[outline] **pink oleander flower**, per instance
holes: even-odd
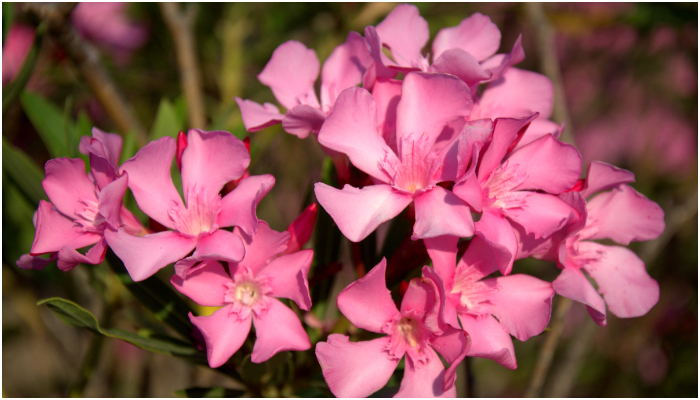
[[[15,23],[10,28],[5,39],[2,53],[2,85],[6,84],[14,79],[21,69],[25,59],[31,47],[35,37],[35,31],[33,28],[23,24]]]
[[[553,283],[554,290],[559,294],[585,304],[594,321],[602,326],[607,325],[606,305],[615,316],[629,318],[645,315],[659,300],[659,285],[647,272],[643,261],[633,252],[625,247],[603,245],[590,240],[610,239],[619,244],[627,245],[632,241],[653,240],[665,230],[664,212],[656,203],[648,199],[626,184],[635,181],[632,173],[601,162],[592,162],[589,167],[587,177],[580,192],[565,193],[560,196],[579,210],[580,218],[569,225],[564,240],[557,245],[558,265],[563,271]],[[597,282],[597,291],[582,272],[586,272]],[[587,201],[583,200],[595,193],[609,189],[613,190],[599,194]]]
[[[234,228],[234,234],[242,236],[246,248],[245,257],[238,262],[228,262],[228,273],[218,261],[206,260],[188,271],[184,279],[179,275],[174,275],[171,280],[176,289],[201,305],[221,308],[209,316],[196,317],[190,313],[189,318],[202,334],[206,343],[207,357],[210,367],[216,368],[222,365],[241,347],[248,335],[252,323],[255,327],[256,339],[251,358],[251,362],[262,363],[281,351],[303,351],[312,347],[309,339],[296,314],[275,297],[287,298],[295,302],[302,309],[307,311],[312,307],[307,278],[313,255],[313,250],[302,250],[291,254],[281,255],[287,247],[290,237],[289,232],[275,232],[264,221],[260,221],[256,234],[248,235],[238,227]]]
[[[358,189],[348,185],[341,190],[316,182],[315,193],[318,201],[331,216],[346,237],[355,242],[362,240],[382,223],[396,216],[411,203],[415,201],[416,221],[413,230],[413,239],[450,235],[465,237],[473,235],[474,225],[468,205],[450,191],[436,184],[456,175],[459,165],[444,164],[448,146],[436,146],[436,142],[444,127],[451,121],[468,117],[472,106],[469,89],[464,82],[451,75],[413,72],[406,75],[396,113],[396,136],[393,142],[384,139],[378,123],[377,103],[367,89],[351,88],[342,92],[319,134],[319,143],[333,150],[346,154],[353,165],[373,178],[376,184]],[[470,159],[466,157],[460,164],[465,168]],[[462,134],[469,136],[470,130],[466,129]]]
[[[346,88],[360,84],[368,67],[373,62],[369,54],[362,36],[355,32],[350,32],[345,42],[336,48],[324,63],[321,73],[321,102],[316,95],[314,85],[319,73],[319,61],[314,51],[305,47],[302,43],[295,41],[285,42],[274,51],[270,60],[258,77],[261,83],[269,87],[280,104],[288,110],[282,115],[276,106],[269,103],[263,105],[236,97],[246,129],[251,133],[282,122],[284,130],[303,139],[311,132],[318,133],[325,119],[332,109],[339,94]]]
[[[518,243],[515,230],[520,225],[527,234],[537,238],[548,237],[563,227],[575,212],[570,205],[555,195],[573,187],[581,173],[581,157],[574,147],[559,141],[549,134],[541,137],[515,150],[518,141],[523,135],[529,124],[538,115],[520,119],[499,118],[494,122],[493,135],[478,163],[473,163],[469,170],[456,181],[453,190],[454,194],[467,203],[477,212],[482,213],[480,220],[475,224],[475,234],[489,244],[495,254],[500,271],[506,275],[510,273],[518,250]],[[473,147],[474,154],[471,159],[476,160],[482,143],[476,142]]]
[[[360,342],[350,342],[347,336],[336,334],[329,335],[327,342],[317,343],[316,352],[325,379],[332,393],[338,397],[366,397],[383,387],[388,381],[402,358],[406,356],[404,376],[399,390],[395,397],[456,397],[455,380],[455,370],[469,350],[470,340],[467,332],[450,326],[444,319],[445,294],[441,280],[430,267],[423,267],[423,277],[412,279],[401,304],[401,310],[397,309],[385,284],[386,259],[382,259],[366,276],[352,283],[338,295],[338,308],[356,327],[386,335],[373,340]],[[446,371],[436,351],[442,355],[450,365]]]
[[[424,240],[428,252],[433,262],[433,267],[444,283],[446,296],[445,311],[445,320],[456,328],[460,326],[470,334],[471,344],[467,356],[489,358],[511,369],[517,368],[516,360],[511,335],[522,341],[543,332],[550,320],[552,299],[555,293],[551,284],[533,277],[519,274],[502,277],[485,278],[499,269],[490,246],[479,237],[475,235],[460,262],[456,262],[458,237],[442,237]]]
[[[123,172],[117,173],[118,162],[122,146],[122,137],[116,134],[106,133],[93,127],[92,138],[82,137],[79,150],[84,154],[89,154],[91,171],[86,175],[84,162],[80,159],[60,158],[50,160],[45,164],[46,176],[41,183],[51,203],[41,200],[34,218],[36,233],[30,253],[21,257],[16,264],[23,269],[42,269],[50,262],[58,258],[57,267],[64,271],[68,271],[80,263],[98,264],[103,261],[107,245],[104,234],[108,226],[114,229],[118,228],[132,234],[142,234],[146,230],[122,204],[128,181],[127,174]],[[94,245],[83,255],[76,250],[90,245]],[[50,254],[49,260],[38,256],[42,254]]]
[[[71,15],[72,22],[78,32],[85,38],[106,49],[120,65],[124,65],[129,63],[133,52],[143,46],[148,38],[148,29],[144,24],[136,23],[129,20],[126,11],[128,3],[118,2],[111,3],[93,2],[79,3]]]
[[[132,279],[139,281],[147,278],[160,269],[183,258],[194,250],[193,256],[202,259],[214,259],[232,262],[239,262],[244,256],[244,245],[239,236],[222,228],[237,226],[248,234],[254,234],[257,229],[256,207],[260,200],[267,194],[274,184],[274,177],[270,175],[253,176],[243,179],[234,190],[222,198],[219,193],[226,183],[240,178],[250,163],[250,157],[244,144],[230,133],[222,131],[205,132],[198,129],[191,129],[188,133],[186,145],[181,158],[181,172],[184,203],[170,178],[170,170],[176,151],[176,141],[171,137],[164,137],[145,146],[132,158],[126,161],[119,170],[129,174],[129,186],[141,210],[152,219],[170,230],[141,236],[132,235],[122,229],[106,231],[105,236],[110,246],[123,262]]]

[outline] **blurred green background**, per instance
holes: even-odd
[[[595,327],[582,304],[573,304],[567,315],[563,335],[542,390],[545,397],[698,397],[698,320],[697,119],[698,3],[544,4],[544,9],[555,31],[554,51],[559,62],[564,97],[554,100],[567,105],[573,140],[587,162],[598,158],[636,173],[635,189],[660,204],[666,214],[667,231],[657,240],[630,246],[647,262],[648,273],[660,283],[660,302],[644,317],[623,320],[610,315],[608,327]],[[64,397],[75,382],[93,336],[65,325],[36,301],[55,295],[70,299],[101,316],[106,298],[120,306],[106,325],[131,329],[155,324],[152,317],[102,267],[80,266],[66,274],[51,266],[43,271],[23,271],[14,262],[30,249],[34,234],[32,215],[38,205],[29,203],[15,180],[8,179],[3,145],[2,295],[3,397]],[[242,138],[247,135],[233,96],[277,104],[270,90],[255,79],[276,47],[287,40],[298,40],[316,51],[321,63],[352,29],[362,33],[365,26],[378,24],[396,4],[376,3],[219,3],[190,5],[196,10],[195,33],[209,128],[227,130]],[[148,27],[149,38],[125,66],[103,53],[102,61],[145,131],[173,135],[188,125],[172,38],[157,4],[132,3],[127,10],[130,19]],[[175,390],[197,386],[233,387],[225,376],[180,360],[150,353],[119,341],[107,339],[101,358],[83,393],[86,397],[172,396]],[[279,125],[251,135],[252,155],[251,174],[273,173],[278,183],[258,207],[258,216],[277,230],[284,230],[297,215],[312,184],[319,180],[324,155],[313,138],[301,140],[284,132]],[[118,131],[62,49],[48,37],[42,43],[36,67],[26,90],[48,100],[65,120],[77,121],[75,131],[87,135],[92,125],[109,132]],[[441,28],[453,26],[476,11],[487,15],[502,31],[501,52],[508,52],[521,32],[526,59],[516,67],[540,72],[541,49],[537,38],[541,31],[524,4],[496,3],[417,4],[434,37]],[[523,343],[514,339],[519,368],[512,372],[487,359],[469,360],[476,397],[520,397],[526,389],[546,333]],[[3,112],[3,139],[27,154],[41,173],[50,156],[24,106],[17,101]],[[553,266],[524,261],[514,267],[552,281],[558,272]],[[20,3],[11,8],[15,21],[31,22]],[[3,3],[3,25],[10,9]]]

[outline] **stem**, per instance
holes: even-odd
[[[588,355],[596,333],[598,332],[598,325],[590,318],[586,318],[583,323],[583,327],[581,327],[574,340],[568,348],[561,363],[555,370],[550,384],[546,393],[546,397],[561,398],[568,397],[570,391],[576,379],[583,364],[584,359]]]
[[[551,330],[547,335],[544,343],[540,351],[530,383],[528,388],[525,393],[525,397],[541,397],[541,392],[544,380],[549,370],[564,324],[566,315],[572,303],[570,299],[563,297],[558,297],[558,301],[556,307],[551,325]]]
[[[189,6],[185,12],[181,12],[178,3],[161,3],[160,8],[164,19],[171,33],[175,46],[175,50],[179,67],[181,85],[183,89],[187,104],[188,118],[190,127],[204,129],[206,125],[206,116],[205,116],[201,75],[197,60],[195,41],[193,30],[193,23],[196,13],[196,6]]]

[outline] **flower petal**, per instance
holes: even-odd
[[[168,231],[145,235],[140,237],[129,235],[121,228],[117,230],[105,229],[105,237],[109,245],[115,253],[124,263],[125,267],[134,281],[141,281],[151,276],[160,269],[185,257],[196,247],[197,239],[192,237],[185,237],[174,231]]]
[[[513,266],[515,255],[517,254],[518,244],[511,224],[503,216],[495,214],[485,209],[479,221],[475,223],[475,234],[479,236],[488,246],[493,252],[493,259],[501,272],[505,275],[509,274]]]
[[[634,173],[600,161],[594,161],[589,164],[584,187],[580,194],[585,198],[597,192],[610,189],[621,184],[630,183],[635,181]]]
[[[23,254],[20,258],[16,263],[19,268],[27,270],[27,269],[40,270],[44,269],[47,265],[57,260],[57,253],[51,253],[50,258],[45,258],[37,256],[32,256],[29,254]]]
[[[289,110],[300,104],[307,104],[318,108],[319,104],[314,91],[314,84],[319,73],[320,64],[314,50],[306,48],[303,44],[297,41],[287,41],[276,48],[267,64],[261,73],[257,76],[260,82],[269,87],[280,104]]]
[[[374,340],[358,342],[350,342],[348,337],[340,334],[331,334],[326,342],[319,342],[316,346],[315,353],[322,369],[323,375],[332,393],[338,398],[356,398],[368,396],[386,385],[400,361],[399,359],[391,359],[385,349],[389,344],[390,338],[386,336]]]
[[[256,132],[270,126],[281,123],[285,115],[280,113],[277,107],[270,103],[265,103],[262,105],[253,101],[236,97],[234,98],[241,111],[241,117],[245,127],[248,132]]]
[[[280,351],[303,351],[311,348],[311,344],[308,336],[301,324],[297,314],[278,300],[273,298],[269,298],[268,307],[267,311],[263,316],[254,315],[253,318],[257,338],[251,356],[251,361],[255,363],[260,363],[266,361]]]
[[[516,119],[512,118],[497,118],[494,122],[494,129],[491,141],[487,148],[483,151],[483,155],[478,168],[479,183],[483,183],[488,179],[490,175],[502,162],[512,143],[527,127],[529,123],[537,117],[537,113],[528,117]]]
[[[412,67],[413,61],[422,57],[421,52],[429,38],[428,22],[420,16],[419,10],[416,6],[407,4],[400,4],[393,9],[382,22],[376,26],[376,30],[380,37],[382,42],[389,48],[394,59],[400,66]]]
[[[92,137],[100,142],[103,151],[103,155],[112,166],[117,169],[119,165],[119,159],[121,154],[123,143],[122,135],[105,132],[94,126],[91,131]],[[81,137],[79,148],[82,154],[86,154],[90,151],[89,146],[92,142],[89,139],[84,143]]]
[[[228,289],[227,285],[233,281],[220,263],[214,260],[205,260],[184,279],[177,275],[173,275],[170,281],[173,286],[181,293],[185,295],[200,305],[210,307],[220,307],[226,304],[224,300]]]
[[[457,367],[467,355],[471,342],[470,337],[465,330],[448,327],[445,333],[435,338],[431,341],[432,348],[442,355],[450,366],[445,373],[442,390],[446,391],[450,389],[454,386],[456,378],[455,372]]]
[[[512,340],[510,336],[495,318],[490,315],[477,316],[466,313],[464,314],[459,314],[459,319],[465,331],[469,332],[471,343],[467,356],[473,357],[488,358],[508,368],[513,370],[517,368],[517,364]]]
[[[70,247],[63,247],[58,253],[57,267],[63,271],[68,271],[72,269],[80,263],[84,263],[94,265],[100,264],[104,259],[105,253],[106,255],[107,244],[104,238],[103,238],[92,247],[83,255]]]
[[[419,195],[414,198],[415,203],[416,221],[413,229],[412,240],[431,238],[446,235],[450,235],[460,237],[471,237],[474,233],[474,223],[469,206],[452,192],[439,186],[435,187]]]
[[[35,236],[30,253],[30,255],[35,256],[41,254],[57,252],[66,246],[75,249],[84,247],[96,243],[101,239],[102,235],[92,232],[84,232],[72,221],[53,209],[52,204],[41,199],[36,214],[36,227]]]
[[[239,321],[237,315],[229,313],[231,307],[227,306],[215,311],[212,315],[196,317],[191,313],[188,314],[190,320],[203,335],[206,345],[208,363],[211,368],[217,368],[227,362],[230,357],[242,346],[249,333],[251,325],[251,316]]]
[[[391,293],[386,287],[385,279],[386,267],[386,259],[383,259],[362,278],[355,281],[341,291],[337,298],[338,309],[355,326],[372,332],[381,333],[385,323],[399,313],[391,297]]]
[[[441,29],[436,35],[432,45],[433,51],[433,58],[437,59],[446,51],[453,48],[459,48],[473,55],[477,60],[482,61],[493,55],[499,49],[501,38],[501,33],[497,26],[491,21],[489,17],[479,13],[474,13],[469,17],[462,20],[458,26]]]
[[[236,188],[221,199],[221,210],[217,218],[217,224],[220,228],[224,227],[237,226],[251,236],[256,230],[258,225],[258,221],[256,213],[257,206],[264,196],[271,190],[275,183],[275,179],[271,174],[250,176],[242,179]]]
[[[92,202],[97,203],[97,197],[95,184],[88,179],[85,170],[85,165],[82,159],[56,158],[48,161],[45,165],[46,176],[42,181],[42,185],[51,203],[61,213],[71,218],[76,218],[75,211],[85,209],[85,202]]]
[[[301,104],[296,106],[287,112],[282,120],[282,126],[285,131],[302,139],[308,136],[310,132],[318,133],[320,130],[326,117],[325,113],[319,109],[305,104]]]
[[[605,302],[581,271],[574,267],[564,267],[559,277],[552,282],[552,285],[557,294],[585,304],[592,318],[599,326],[607,326]]]
[[[551,283],[527,275],[517,274],[482,280],[482,282],[492,282],[501,289],[492,292],[489,308],[494,316],[499,320],[504,329],[519,340],[524,341],[543,332],[550,320],[552,299],[555,293]]]
[[[351,241],[358,242],[365,238],[381,224],[399,215],[413,200],[412,195],[399,192],[390,186],[381,184],[369,186],[359,189],[345,185],[342,191],[321,183],[315,183],[315,193],[318,201],[333,219],[342,233]]]
[[[430,72],[451,74],[459,78],[471,87],[471,86],[487,80],[491,77],[491,73],[483,69],[475,57],[471,54],[459,48],[451,48],[442,53],[434,62],[431,66]]]
[[[367,46],[363,37],[358,32],[350,31],[344,43],[336,47],[324,62],[321,72],[321,103],[324,110],[332,108],[337,98],[341,92],[347,88],[361,84],[364,73],[367,69],[374,61],[368,50]]]
[[[554,195],[550,194],[526,191],[513,193],[521,197],[521,201],[525,204],[521,207],[506,210],[506,216],[511,220],[521,225],[528,234],[534,234],[535,238],[548,237],[565,226],[568,221],[578,217],[577,211],[564,201]]]
[[[572,188],[581,175],[581,157],[577,150],[572,146],[554,139],[551,135],[546,135],[513,152],[507,159],[511,168],[518,164],[517,171],[527,175],[526,180],[513,190],[541,190],[553,194],[558,194]]]
[[[98,195],[98,211],[105,219],[110,226],[115,229],[122,225],[121,216],[123,205],[123,198],[126,192],[128,181],[127,173],[124,174],[108,184],[102,189]]]
[[[516,68],[509,68],[500,79],[489,84],[480,98],[479,106],[482,111],[481,118],[494,118],[504,116],[519,118],[538,112],[542,118],[548,119],[551,115],[553,107],[554,90],[553,85],[549,78],[541,74]]]
[[[231,268],[232,277],[234,271],[239,265],[247,267],[253,275],[257,275],[268,263],[271,259],[284,252],[287,246],[290,236],[289,232],[278,232],[271,229],[265,221],[259,221],[257,232],[251,236],[244,233],[238,228],[234,228],[234,233],[239,234],[244,241],[245,251],[245,257],[238,263],[232,263]]]
[[[206,132],[199,129],[189,129],[187,139],[187,145],[182,155],[182,180],[185,202],[189,205],[188,195],[195,187],[199,190],[205,189],[206,196],[204,200],[206,204],[212,202],[226,183],[237,179],[241,177],[250,163],[250,156],[243,142],[228,132],[222,131],[214,131]]]
[[[392,79],[380,78],[375,83],[371,93],[376,103],[377,110],[378,126],[387,145],[395,152],[397,152],[396,131],[396,114],[398,103],[401,97],[402,81]]]
[[[440,359],[432,348],[429,347],[425,350],[430,353],[427,363],[414,362],[410,357],[406,356],[406,364],[404,374],[399,391],[394,397],[399,398],[441,398],[456,397],[456,388],[453,386],[446,391],[442,390],[446,372]]]
[[[218,229],[211,234],[205,235],[201,235],[199,239],[195,250],[192,256],[198,260],[213,259],[228,262],[237,262],[242,260],[245,254],[244,244],[242,239],[236,234],[222,229]]]
[[[175,225],[169,215],[170,210],[177,207],[184,207],[182,200],[173,183],[170,174],[171,166],[176,150],[176,141],[171,137],[164,137],[150,143],[139,150],[135,156],[125,162],[120,168],[120,173],[126,171],[129,176],[128,184],[140,209],[147,215],[166,227],[175,230]]]
[[[270,296],[277,297],[281,297],[293,300],[302,310],[309,311],[311,304],[308,282],[308,274],[313,257],[313,250],[308,249],[294,253],[280,256],[276,258],[269,263],[258,272],[257,277],[265,276],[269,278],[268,285],[271,289]]]
[[[452,287],[456,265],[457,247],[458,237],[454,236],[439,236],[441,237],[429,238],[423,240],[429,256],[433,263],[433,267],[442,280],[447,290]]]

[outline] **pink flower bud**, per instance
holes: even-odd
[[[182,156],[184,151],[187,146],[187,136],[184,131],[180,131],[178,134],[177,141],[176,160],[178,168],[180,171],[182,168]]]
[[[317,203],[313,203],[305,209],[290,225],[287,230],[291,234],[287,249],[283,254],[290,254],[298,251],[307,243],[311,236],[316,219],[317,209]]]

